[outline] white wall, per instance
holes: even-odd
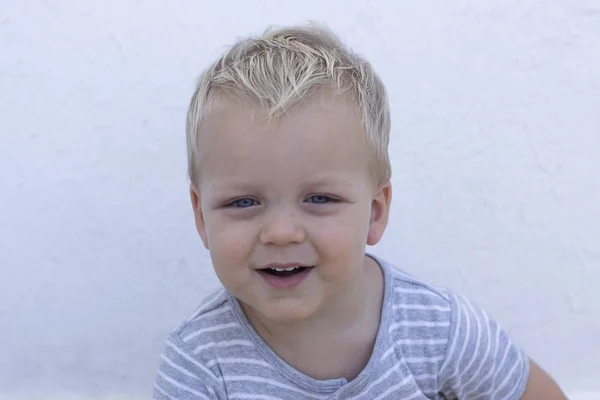
[[[184,116],[196,77],[227,43],[250,32],[261,32],[268,24],[289,24],[311,19],[327,22],[349,44],[371,60],[388,86],[393,110],[392,154],[395,192],[391,225],[384,242],[374,251],[428,280],[459,290],[490,311],[569,391],[600,391],[600,2],[589,0],[573,2],[544,0],[500,1],[304,1],[185,1],[0,0],[0,343],[0,393],[9,398],[76,398],[131,395],[148,398],[162,339],[217,282],[192,224],[185,173]]]

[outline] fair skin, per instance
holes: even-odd
[[[264,113],[247,102],[231,98],[221,100],[203,122],[199,143],[199,181],[191,184],[191,195],[197,228],[204,245],[210,252],[217,276],[233,295],[238,298],[247,317],[263,340],[286,362],[300,371],[317,379],[355,378],[368,362],[376,338],[383,295],[383,278],[381,270],[373,260],[365,256],[365,247],[379,242],[387,224],[391,199],[390,182],[378,183],[372,173],[372,156],[366,145],[359,118],[347,100],[323,95],[317,100],[309,101],[291,110],[282,118],[268,122],[263,120]],[[283,289],[271,286],[265,278],[264,267],[274,264],[296,264],[305,267],[306,276],[296,287]],[[561,399],[566,398],[547,375],[532,362],[531,374],[524,399]]]
[[[317,378],[355,377],[367,362],[375,340],[382,300],[383,279],[380,267],[364,255],[366,245],[378,243],[386,226],[391,193],[390,183],[377,185],[370,172],[371,159],[357,118],[352,108],[339,101],[312,102],[278,121],[263,124],[261,112],[246,104],[216,108],[206,120],[200,139],[200,182],[192,190],[197,227],[205,245],[210,251],[217,275],[227,288],[239,299],[248,318],[261,336],[280,357],[300,371]],[[274,262],[279,263],[297,262],[313,267],[305,281],[293,290],[277,290],[267,285],[257,269]]]

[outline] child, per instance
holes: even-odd
[[[202,75],[188,112],[187,135],[191,197],[197,229],[224,288],[206,299],[198,310],[168,337],[154,387],[154,399],[366,399],[566,399],[556,384],[534,363],[486,313],[455,293],[428,285],[376,257],[364,254],[366,245],[376,245],[386,229],[391,199],[390,170],[387,148],[391,124],[385,88],[369,63],[346,48],[326,29],[312,25],[269,31],[260,38],[239,41]]]

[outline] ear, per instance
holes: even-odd
[[[209,246],[206,231],[206,227],[204,217],[202,210],[199,192],[193,182],[190,186],[190,193],[191,199],[194,215],[196,228],[199,234],[206,249],[209,249]]]
[[[391,182],[388,181],[378,187],[373,198],[371,208],[371,213],[367,238],[367,245],[376,245],[380,240],[388,223],[389,213],[392,195],[392,191]]]

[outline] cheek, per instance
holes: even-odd
[[[213,262],[217,265],[236,265],[247,260],[255,242],[256,234],[254,225],[247,221],[236,221],[224,217],[216,216],[207,221],[207,235],[210,246],[210,251],[213,258]]]
[[[250,271],[247,267],[254,245],[254,234],[252,226],[246,223],[215,218],[207,224],[207,235],[209,239],[210,247],[210,255],[215,272],[221,282],[228,290],[237,295],[241,295],[250,277]]]
[[[314,232],[315,242],[322,247],[324,251],[331,253],[336,253],[331,255],[339,258],[346,259],[364,251],[368,230],[368,226],[369,216],[358,207],[357,209],[349,209],[344,212],[337,215],[328,217],[316,223],[312,230]]]

